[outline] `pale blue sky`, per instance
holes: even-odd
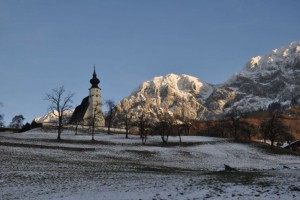
[[[33,118],[46,114],[49,103],[43,100],[45,93],[63,84],[69,91],[75,92],[74,106],[80,104],[82,98],[88,95],[89,81],[92,75],[93,65],[96,64],[97,73],[101,81],[100,85],[104,100],[111,99],[118,101],[130,95],[131,91],[141,83],[154,77],[170,73],[194,75],[204,82],[215,83],[221,83],[240,70],[251,57],[268,53],[274,49],[300,39],[300,0],[294,0],[117,0],[6,0],[0,0],[0,100],[4,105],[0,110],[5,116],[6,125],[10,122],[14,115],[23,114],[29,123]]]

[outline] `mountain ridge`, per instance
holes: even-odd
[[[178,115],[184,107],[192,118],[215,119],[221,117],[235,109],[245,112],[249,112],[261,109],[266,109],[269,104],[273,102],[280,101],[287,104],[291,101],[291,97],[300,95],[300,59],[300,40],[274,50],[266,55],[253,57],[245,64],[241,71],[233,75],[222,84],[212,84],[204,82],[196,77],[184,74],[179,75],[173,74],[169,74],[165,76],[158,76],[141,84],[132,92],[130,96],[121,100],[118,106],[118,112],[121,113],[125,110],[136,117],[141,114],[142,110],[152,116],[156,116],[160,113],[167,112],[171,115]]]

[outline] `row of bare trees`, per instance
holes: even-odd
[[[180,113],[176,114],[172,114],[167,110],[159,109],[156,114],[151,113],[147,108],[147,103],[145,100],[144,102],[140,102],[138,106],[142,106],[139,112],[135,114],[136,110],[135,107],[132,108],[128,106],[124,108],[116,115],[115,120],[115,125],[120,125],[125,128],[126,132],[125,138],[128,138],[128,134],[129,130],[136,130],[140,136],[142,143],[146,143],[148,134],[160,135],[162,141],[164,145],[168,143],[169,136],[179,136],[179,142],[181,142],[181,134],[189,134],[192,124],[193,120],[190,116],[185,106],[183,106]],[[132,110],[134,108],[135,112]]]
[[[155,117],[148,113],[143,104],[142,106],[142,110],[136,118],[130,110],[130,108],[124,109],[120,113],[116,114],[117,108],[115,102],[111,100],[105,102],[107,107],[107,111],[105,116],[105,120],[107,128],[107,133],[111,134],[111,127],[116,126],[125,128],[125,138],[128,138],[129,131],[134,127],[137,128],[143,143],[146,143],[148,134],[159,134],[164,144],[168,142],[169,136],[176,135],[179,137],[179,142],[181,142],[181,135],[184,134],[189,135],[192,126],[196,127],[202,122],[196,117],[188,116],[187,108],[183,106],[180,114],[172,115],[167,111],[159,111]],[[293,138],[289,133],[287,128],[283,122],[283,110],[281,104],[278,102],[269,105],[268,110],[268,117],[262,120],[259,125],[252,124],[246,119],[245,114],[241,113],[236,109],[234,109],[222,120],[216,122],[212,121],[204,121],[205,127],[204,129],[207,135],[212,136],[231,137],[236,140],[240,140],[244,138],[250,140],[259,133],[261,134],[264,140],[270,139],[271,143],[271,147],[273,147],[275,141],[292,140]],[[52,93],[47,94],[45,99],[50,101],[50,110],[58,115],[58,135],[57,139],[61,140],[61,135],[63,120],[67,110],[71,109],[72,99],[75,93],[70,93],[66,94],[65,88],[63,86],[52,90]],[[91,127],[92,139],[94,141],[95,126],[98,115],[102,115],[101,110],[94,110],[94,114],[89,121],[89,126]],[[77,121],[75,124],[79,126],[82,122]]]

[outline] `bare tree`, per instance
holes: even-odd
[[[121,114],[119,114],[119,119],[124,126],[125,128],[125,136],[126,140],[128,138],[129,130],[131,126],[132,122],[132,114],[131,116],[130,111],[126,110],[123,110]]]
[[[4,115],[2,114],[0,114],[0,127],[4,127],[5,122],[4,121]],[[0,103],[0,107],[3,107],[3,105],[1,101]]]
[[[142,143],[145,144],[147,140],[147,136],[149,131],[153,128],[153,118],[151,118],[150,113],[149,113],[147,108],[149,108],[150,102],[149,100],[145,100],[140,102],[141,110],[140,114],[138,117],[137,122],[136,122],[139,129],[140,137],[142,139]]]
[[[227,137],[228,133],[228,132],[230,129],[230,122],[229,124],[228,120],[221,120],[217,122],[214,125],[214,132],[218,134],[215,134],[220,137]]]
[[[150,119],[149,116],[148,116],[143,112],[142,112],[138,119],[138,122],[137,122],[139,130],[140,136],[141,140],[142,138],[142,143],[145,144],[147,140],[147,129],[149,129],[151,125]]]
[[[124,118],[125,130],[126,130],[125,135],[126,140],[128,137],[129,131],[131,120],[131,115],[128,115],[130,114],[126,111],[124,114]]]
[[[272,150],[274,146],[274,142],[280,140],[292,137],[290,133],[288,131],[288,127],[284,125],[284,123],[282,121],[282,115],[283,111],[280,102],[276,102],[271,104],[268,106],[269,115],[270,115],[269,119],[264,120],[261,124],[261,130],[264,134],[265,138],[264,139],[265,141],[266,137],[270,140],[271,144],[271,148]]]
[[[274,142],[279,140],[280,139],[290,135],[287,131],[287,127],[283,124],[279,116],[280,115],[272,114],[270,118],[268,120],[264,120],[261,125],[261,131],[263,132],[265,141],[267,137],[270,140],[271,144],[271,148],[272,150],[274,146]]]
[[[78,133],[78,128],[79,126],[83,126],[84,124],[84,123],[83,119],[77,119],[71,122],[71,125],[72,123],[75,127],[75,135],[79,134]]]
[[[189,135],[190,133],[190,129],[192,125],[192,121],[197,118],[197,114],[189,111],[193,110],[188,104],[188,102],[186,98],[183,98],[181,102],[181,113],[177,117],[183,124],[185,135]]]
[[[173,117],[169,116],[169,118],[167,122],[168,122],[169,126],[169,130],[170,132],[174,132],[176,135],[176,132],[179,138],[179,143],[181,143],[182,142],[181,135],[185,133],[186,131],[186,124],[182,124],[181,117],[180,115],[174,115]]]
[[[116,110],[116,105],[114,101],[112,100],[107,100],[105,103],[108,109],[107,113],[106,114],[107,127],[108,127],[107,131],[109,131],[106,133],[110,134],[110,129],[112,125],[114,118]]]
[[[92,141],[96,140],[94,138],[95,130],[95,126],[101,121],[103,113],[102,114],[101,106],[99,102],[98,101],[95,107],[94,107],[92,116],[91,116],[88,118],[87,119],[88,124],[90,127],[92,135]]]
[[[210,120],[205,120],[206,135],[209,136],[211,135],[211,130],[213,127],[212,121]]]
[[[53,114],[55,114],[58,118],[58,135],[57,140],[61,140],[61,134],[63,125],[63,121],[66,116],[66,111],[71,109],[73,107],[71,106],[73,95],[74,97],[74,93],[70,93],[70,91],[67,95],[64,86],[60,86],[60,87],[54,89],[53,88],[51,93],[46,94],[45,100],[49,101],[50,103],[49,109],[51,110]]]
[[[24,115],[17,115],[13,117],[11,122],[9,126],[16,129],[20,129],[23,125],[23,121],[26,119],[22,116]]]
[[[241,121],[240,123],[240,127],[241,131],[245,134],[248,140],[251,141],[252,137],[255,135],[256,131],[256,127],[252,124],[246,121]]]
[[[1,113],[0,116],[0,128],[4,127],[5,122],[4,121],[4,117]]]
[[[268,139],[269,131],[269,124],[268,120],[263,120],[260,125],[260,131],[264,141],[265,144],[267,139]]]
[[[158,121],[155,126],[156,131],[158,131],[161,137],[163,143],[165,144],[169,141],[168,140],[170,133],[171,126],[170,125],[170,120],[171,122],[170,116],[166,113],[168,112],[160,112],[162,113],[158,114]]]
[[[235,140],[239,140],[237,139],[239,138],[238,131],[240,127],[240,121],[241,117],[242,117],[240,112],[235,108],[234,107],[228,115],[227,113],[227,118],[229,118],[231,122],[231,126],[233,130],[233,136]]]

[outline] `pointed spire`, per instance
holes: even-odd
[[[96,70],[95,69],[95,65],[94,63],[94,68],[93,77],[90,81],[90,82],[92,85],[91,89],[92,88],[99,88],[98,85],[100,82],[100,81],[97,77]]]
[[[95,68],[95,64],[94,63],[94,68],[93,77],[96,77],[97,76]]]

